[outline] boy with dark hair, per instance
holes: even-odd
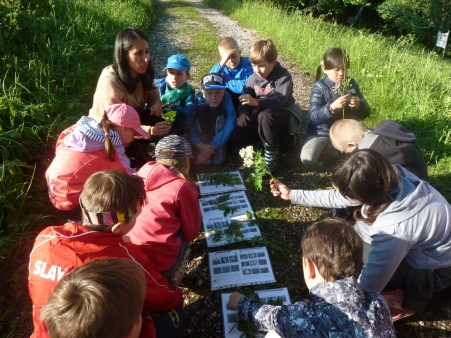
[[[293,83],[291,74],[277,62],[278,53],[272,39],[257,40],[251,47],[249,56],[255,73],[249,77],[239,98],[240,104],[237,110],[237,124],[231,135],[231,142],[239,148],[259,139],[264,143],[264,158],[271,172],[277,170],[278,166],[279,143],[282,136],[294,135],[300,128],[300,121],[301,111],[299,106],[295,104],[295,99],[293,95]]]
[[[138,338],[141,332],[142,322],[141,314],[146,293],[146,281],[144,273],[141,267],[130,259],[120,258],[107,258],[89,261],[77,268],[71,273],[63,277],[57,284],[48,302],[42,310],[40,317],[45,324],[52,338],[104,337],[119,338]]]
[[[33,315],[34,331],[31,337],[48,337],[48,331],[39,319],[41,309],[47,302],[58,281],[65,275],[70,273],[77,267],[89,261],[100,258],[113,257],[132,259],[139,264],[146,276],[146,296],[143,304],[145,309],[156,311],[162,311],[146,322],[146,328],[155,335],[168,334],[180,335],[186,327],[186,316],[182,308],[183,304],[183,297],[180,289],[168,286],[167,280],[155,270],[155,266],[141,251],[137,245],[124,241],[123,237],[132,229],[146,199],[146,195],[142,178],[117,170],[105,170],[93,174],[86,182],[80,197],[80,206],[82,210],[82,225],[71,222],[61,226],[52,226],[45,229],[37,236],[30,256],[29,273],[29,291],[33,306]],[[179,320],[171,326],[164,323],[159,328],[159,323],[173,317],[167,311],[177,310]]]
[[[239,98],[246,81],[253,73],[253,69],[249,57],[241,57],[241,51],[235,39],[231,37],[226,37],[219,40],[218,48],[221,59],[218,63],[214,65],[210,71],[210,73],[220,73],[224,79],[224,85],[227,87],[227,91],[231,96],[235,109],[239,106]]]
[[[381,295],[375,292],[361,290],[357,280],[363,265],[363,243],[356,231],[342,220],[334,219],[327,219],[311,225],[302,239],[303,265],[304,280],[310,291],[310,300],[298,302],[292,305],[274,306],[261,303],[255,299],[246,297],[237,292],[232,294],[229,303],[229,308],[233,310],[237,308],[245,320],[251,322],[259,331],[267,331],[274,330],[282,337],[299,337],[303,336],[314,337],[330,336],[333,331],[337,336],[350,337],[396,337],[389,309]]]

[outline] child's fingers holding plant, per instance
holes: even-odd
[[[280,182],[280,181],[274,179],[270,181],[271,194],[272,193],[274,197],[279,197],[279,196],[283,199],[287,200],[291,200],[291,189],[290,189],[285,185]]]
[[[360,98],[357,96],[351,96],[349,102],[349,107],[359,110],[361,105],[360,102]]]
[[[242,127],[246,126],[248,121],[250,121],[250,120],[249,116],[245,114],[242,114],[238,117],[237,121],[237,125],[240,127]]]
[[[156,123],[154,127],[152,129],[152,135],[159,136],[165,135],[166,134],[170,131],[171,125],[169,122],[165,121],[161,121],[161,122]]]
[[[350,97],[349,94],[345,94],[347,95],[344,95],[335,100],[330,106],[330,108],[334,111],[337,109],[346,107],[346,106],[348,103]]]
[[[231,310],[236,310],[238,309],[238,305],[239,301],[244,295],[238,292],[234,292],[230,297],[228,305],[228,308]]]

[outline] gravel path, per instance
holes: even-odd
[[[184,291],[185,307],[191,322],[190,329],[191,337],[202,338],[223,337],[221,306],[217,292],[210,292],[210,278],[208,269],[207,248],[203,239],[199,237],[191,246],[192,250],[187,265],[187,273],[182,283],[182,287]],[[151,57],[158,77],[165,77],[163,69],[169,55],[181,53],[186,49],[192,47],[192,41],[186,36],[180,35],[176,30],[181,26],[171,9],[172,4],[170,0],[157,0],[168,15],[160,17],[153,29],[150,41],[152,50]],[[448,293],[437,297],[433,300],[427,310],[422,314],[397,322],[395,326],[399,337],[428,337],[451,338],[451,304]],[[257,31],[242,27],[235,21],[206,5],[199,0],[179,0],[194,7],[199,14],[193,21],[184,21],[183,25],[195,29],[205,25],[205,19],[209,20],[215,28],[218,37],[233,36],[242,50],[243,55],[247,55],[252,43],[261,37]],[[294,95],[298,103],[304,110],[308,110],[308,103],[313,80],[281,55],[279,55],[279,60],[283,66],[289,70],[292,75],[294,84]],[[297,216],[289,231],[282,235],[286,238],[296,238],[294,245],[298,247],[301,234],[295,234],[295,231],[301,231],[305,225],[311,224],[319,215],[312,217],[313,211],[302,214],[304,210],[292,206],[279,209],[289,212],[294,216],[294,212],[301,212],[302,216]],[[261,194],[256,194],[248,190],[250,200],[254,207],[272,204],[274,200],[265,201]],[[291,166],[285,175],[287,182],[298,179],[295,166]],[[234,170],[240,165],[232,158],[226,167]],[[192,62],[191,74],[197,74],[196,63]],[[279,276],[292,274],[291,270],[279,271]],[[303,173],[303,177],[311,175],[313,181],[317,173]],[[290,278],[299,279],[294,273]],[[308,115],[304,117],[308,122]],[[293,251],[293,255],[299,254]]]

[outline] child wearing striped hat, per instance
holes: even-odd
[[[144,181],[148,204],[144,206],[142,212],[137,218],[136,225],[128,235],[133,243],[140,245],[141,249],[156,266],[158,271],[164,276],[168,278],[169,283],[174,286],[179,285],[185,270],[185,262],[189,252],[189,243],[195,239],[199,233],[201,222],[201,212],[197,202],[198,192],[195,186],[189,178],[190,160],[193,156],[191,146],[185,138],[177,135],[170,135],[162,139],[157,143],[155,151],[156,162],[151,161],[144,165],[137,173]]]

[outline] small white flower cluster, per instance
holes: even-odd
[[[252,146],[247,146],[249,147],[243,148],[239,151],[240,156],[243,158],[243,165],[248,168],[250,168],[253,166],[254,162],[253,163],[254,157],[254,151]]]

